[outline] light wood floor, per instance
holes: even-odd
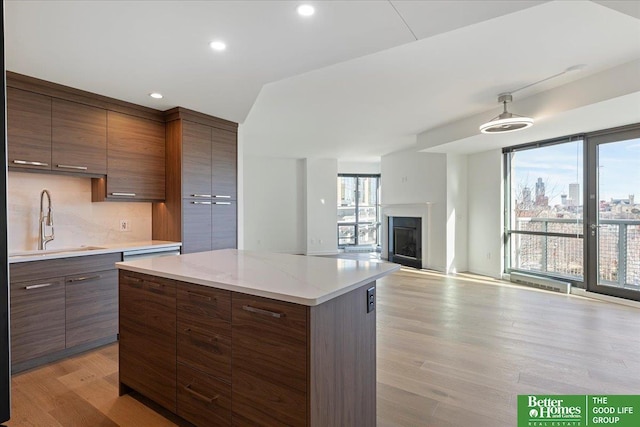
[[[450,277],[423,271],[404,269],[378,282],[378,426],[489,427],[513,427],[516,423],[516,395],[521,394],[640,394],[640,309],[520,287],[468,275]],[[26,426],[136,426],[172,426],[176,425],[130,396],[117,397],[117,344],[63,361],[14,376],[11,427]]]

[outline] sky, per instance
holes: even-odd
[[[535,201],[535,184],[539,176],[543,178],[546,188],[546,194],[549,198],[549,204],[553,206],[561,203],[560,194],[569,194],[569,183],[580,183],[580,191],[583,191],[583,170],[582,140],[568,143],[515,152],[512,161],[514,176],[513,184],[519,189],[525,185],[531,188],[532,197]],[[599,171],[599,200],[626,199],[630,194],[634,194],[636,198],[636,203],[640,203],[640,139],[623,141],[598,145]],[[584,204],[582,198],[579,204]]]

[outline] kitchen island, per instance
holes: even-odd
[[[395,264],[235,250],[221,250],[119,263],[120,313],[120,394],[134,390],[196,425],[376,426],[376,345],[375,280],[400,268]]]

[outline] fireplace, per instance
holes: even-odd
[[[389,232],[388,249],[389,249],[388,256],[389,261],[416,268],[422,268],[422,219],[418,217],[408,217],[390,216],[388,227]]]

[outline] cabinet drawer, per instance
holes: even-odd
[[[286,426],[306,426],[307,412],[307,404],[306,393],[288,388],[263,379],[251,374],[241,368],[234,362],[234,369],[232,386],[233,394],[233,412],[250,421],[250,425],[239,422],[233,424],[241,425]]]
[[[231,386],[184,365],[178,363],[177,406],[178,415],[198,426],[231,426]]]
[[[201,324],[190,322],[182,322],[178,321],[177,349],[178,361],[200,370],[209,374],[227,381],[231,381],[231,336],[230,325],[225,329],[212,330],[205,327]]]
[[[233,351],[234,366],[238,366],[247,371],[276,383],[302,391],[306,391],[307,365],[307,307],[300,305],[263,298],[234,293],[232,299]]]
[[[65,348],[65,287],[64,278],[50,278],[45,280],[11,283],[10,305],[11,315],[11,336],[12,364],[42,356]]]
[[[218,326],[220,321],[227,322],[231,322],[231,295],[230,291],[183,283],[179,283],[177,290],[178,308],[179,318],[182,320],[193,320],[201,322],[209,322],[212,327]]]

